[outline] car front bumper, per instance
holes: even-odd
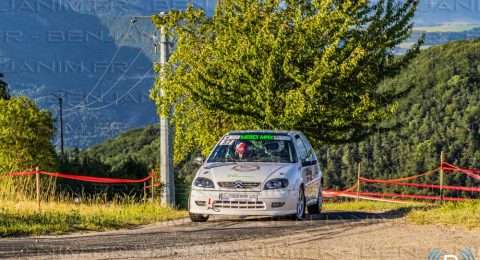
[[[189,212],[197,214],[222,215],[253,216],[269,216],[295,214],[299,194],[298,190],[275,190],[253,191],[222,191],[200,190],[192,189],[189,201]],[[223,201],[220,195],[223,193],[231,193],[247,195],[257,195],[257,199],[254,201]]]

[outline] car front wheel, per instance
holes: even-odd
[[[303,220],[305,217],[305,202],[306,204],[304,192],[302,188],[299,191],[298,202],[297,200],[296,210],[296,214],[290,215],[291,219],[296,220]]]

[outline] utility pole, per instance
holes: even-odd
[[[170,115],[166,118],[160,118],[160,180],[163,187],[161,195],[161,203],[164,205],[175,206],[175,189],[174,182],[173,159],[173,139],[170,124]],[[160,37],[153,35],[153,40],[156,54],[159,54],[159,63],[161,66],[161,70],[163,70],[166,63],[167,63],[169,54],[168,45],[167,29],[163,25],[160,30]],[[131,19],[134,24],[137,20],[144,19],[152,20],[152,16],[135,16]],[[165,13],[161,13],[158,15],[165,15]]]
[[[63,163],[64,157],[64,135],[63,116],[63,100],[64,94],[59,95],[52,93],[51,94],[51,95],[57,98],[59,102],[59,108],[60,126],[60,138],[61,146],[60,144],[61,149],[62,161]]]

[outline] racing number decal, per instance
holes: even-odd
[[[219,145],[230,145],[234,143],[236,141],[232,139],[225,139],[221,141]]]

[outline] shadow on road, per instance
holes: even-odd
[[[381,219],[393,219],[402,218],[412,210],[411,206],[382,212],[375,212],[353,211],[326,211],[319,215],[312,215],[311,218],[319,220],[334,220],[336,219],[341,220],[352,219],[350,220]]]
[[[411,206],[382,212],[351,211],[325,211],[320,214],[307,214],[304,221],[291,220],[287,217],[217,217],[213,216],[209,222],[226,222],[226,221],[235,223],[236,222],[255,222],[278,221],[303,222],[306,221],[333,221],[337,220],[346,221],[348,220],[353,221],[372,220],[393,219],[398,219],[403,217],[412,210]]]

